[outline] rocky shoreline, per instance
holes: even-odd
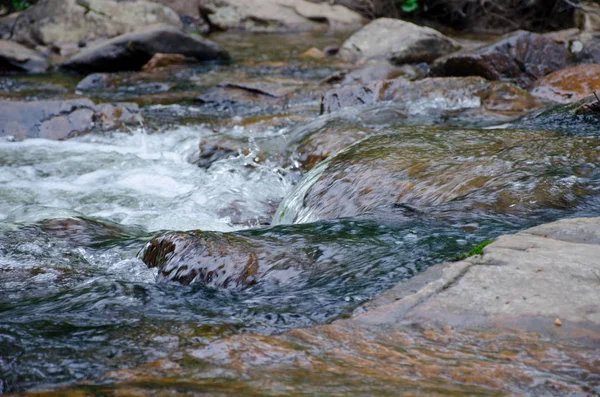
[[[42,371],[23,382],[17,365],[0,354],[0,369],[11,367],[11,375],[0,379],[0,390],[25,395],[138,394],[285,395],[600,395],[600,167],[600,25],[594,13],[578,8],[576,28],[552,32],[516,31],[497,37],[450,37],[434,29],[387,17],[371,20],[341,4],[297,0],[250,0],[188,1],[41,0],[26,10],[0,18],[0,142],[7,200],[24,206],[1,213],[0,259],[8,258],[2,285],[16,285],[14,280],[59,279],[59,292],[81,287],[83,292],[70,307],[76,313],[81,299],[95,307],[64,323],[85,327],[96,308],[120,293],[140,305],[122,321],[160,324],[139,338],[135,327],[114,338],[136,342],[107,352],[100,369],[46,382]],[[76,273],[99,257],[123,263],[155,278],[150,288],[137,279],[94,285],[97,268]],[[134,210],[162,220],[174,214],[153,212],[156,205],[180,205],[179,212],[224,229],[189,230],[152,220],[143,225],[128,223]],[[56,197],[50,180],[57,175],[63,195],[96,182],[118,187],[109,194]],[[488,238],[495,240],[479,255],[434,265]],[[106,146],[94,165],[84,164],[98,141]],[[132,353],[138,345],[164,347],[160,354]],[[189,311],[181,321],[176,312],[192,307],[200,296],[203,312]],[[35,218],[56,205],[65,218]],[[28,341],[9,344],[27,361]],[[32,151],[51,167],[19,156],[36,145]],[[137,147],[110,147],[113,134]],[[35,264],[24,270],[11,264],[24,256]],[[254,301],[247,293],[278,302],[275,308]],[[27,182],[53,193],[41,200]],[[143,311],[154,304],[159,315],[147,320]],[[110,303],[100,317],[119,318]],[[20,315],[8,318],[20,334]],[[46,260],[46,249],[63,250]],[[89,282],[102,298],[87,293]],[[31,239],[34,248],[13,243]],[[156,137],[155,148],[147,149],[148,139]],[[184,217],[189,228],[204,228]],[[132,174],[119,174],[133,163]],[[312,291],[328,294],[322,301]],[[77,211],[91,207],[93,215]]]

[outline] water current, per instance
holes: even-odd
[[[289,329],[327,323],[351,314],[362,302],[431,265],[464,253],[481,241],[539,223],[566,216],[589,215],[598,209],[597,203],[588,200],[572,210],[550,210],[534,219],[488,216],[475,225],[436,221],[425,217],[402,217],[392,220],[380,217],[340,219],[293,225],[266,226],[281,201],[294,189],[299,173],[272,160],[256,161],[256,143],[248,139],[247,150],[202,169],[194,164],[200,139],[215,132],[201,124],[182,123],[151,134],[143,126],[127,131],[92,134],[61,142],[35,139],[18,142],[0,141],[0,392],[45,389],[85,380],[98,380],[110,370],[132,367],[162,358],[180,359],[187,345],[208,344],[216,338],[237,333],[277,334]],[[233,232],[251,238],[271,238],[323,258],[318,269],[303,269],[286,285],[259,283],[246,288],[216,289],[197,284],[156,283],[156,270],[146,268],[139,255],[151,238],[168,230],[199,230]],[[286,128],[269,131],[273,135],[284,136]],[[154,114],[175,109],[157,106]],[[244,126],[237,126],[237,132],[244,136]]]

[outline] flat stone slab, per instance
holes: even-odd
[[[413,284],[426,280],[415,293],[407,295],[405,285],[401,284],[372,301],[354,320],[374,324],[386,324],[416,322],[423,324],[450,325],[463,327],[494,328],[502,325],[533,331],[558,335],[555,320],[559,319],[562,324],[561,330],[590,329],[600,332],[600,218],[581,218],[564,220],[543,225],[512,235],[502,236],[484,249],[482,256],[475,256],[463,261],[438,265],[411,280]]]

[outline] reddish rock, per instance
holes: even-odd
[[[564,103],[576,102],[589,96],[595,91],[600,91],[600,64],[583,64],[566,69],[560,70],[550,74],[539,80],[531,92],[534,96],[555,102]]]

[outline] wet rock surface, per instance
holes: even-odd
[[[31,47],[38,45],[48,46],[57,43],[66,42],[75,43],[110,38],[135,31],[146,26],[162,23],[180,27],[181,23],[178,15],[169,8],[155,3],[143,1],[134,1],[120,2],[109,0],[43,0],[22,13],[14,25],[12,39]]]
[[[0,101],[0,106],[5,110],[0,117],[0,136],[9,138],[13,140],[22,140],[28,138],[41,138],[61,140],[84,134],[92,130],[95,126],[107,129],[111,129],[128,125],[137,126],[142,121],[137,105],[124,103],[106,104],[94,104],[90,99],[77,99],[68,101]]]
[[[425,127],[399,128],[390,134],[373,136],[341,152],[312,170],[280,206],[274,219],[274,223],[300,223],[381,212],[391,215],[397,209],[398,216],[404,215],[406,210],[443,218],[467,220],[476,214],[534,215],[536,210],[544,208],[568,208],[583,200],[586,195],[595,194],[594,169],[591,165],[598,154],[597,138],[569,138],[539,131],[439,129]],[[559,149],[566,139],[571,139],[568,149]]]
[[[431,28],[421,27],[408,22],[386,18],[381,18],[373,21],[355,33],[346,40],[340,49],[339,56],[351,62],[364,62],[371,59],[387,60],[394,64],[430,62],[441,56],[459,50],[461,45]]]
[[[497,239],[480,257],[429,267],[467,253],[477,243],[555,219],[597,215],[600,101],[591,96],[572,103],[550,105],[509,81],[492,81],[479,77],[427,78],[428,64],[394,65],[385,58],[352,65],[331,55],[347,38],[310,11],[306,28],[315,32],[272,35],[223,32],[210,36],[231,54],[232,63],[191,61],[180,54],[164,54],[156,36],[138,59],[154,56],[141,70],[83,75],[59,71],[45,74],[8,73],[0,77],[0,124],[12,132],[0,141],[0,392],[72,394],[347,395],[463,395],[594,395],[599,393],[598,328],[595,282],[598,234],[592,221],[572,220]],[[275,21],[237,20],[237,8],[259,3],[213,2],[218,18],[234,17],[231,27],[291,30]],[[575,43],[590,33],[562,32],[544,37],[568,49],[577,62],[589,62],[596,55]],[[79,43],[56,42],[36,49],[52,59],[94,46],[92,39]],[[194,29],[195,12],[210,15],[194,1],[173,3],[187,29]],[[82,135],[64,142],[36,139],[12,142],[26,136],[61,138]],[[466,49],[481,45],[478,37],[458,40]],[[319,101],[326,91],[327,112],[319,116]],[[528,77],[529,59],[515,61]],[[272,12],[288,2],[268,2]],[[271,220],[284,196],[275,224]]]
[[[158,53],[180,54],[184,56],[194,58],[199,61],[226,61],[230,58],[228,53],[214,42],[197,36],[195,37],[184,33],[177,28],[166,25],[158,25],[120,36],[87,49],[76,55],[65,62],[62,67],[68,69],[80,71],[102,71],[139,70]]]
[[[456,112],[474,109],[483,109],[491,111],[514,113],[528,112],[541,106],[540,102],[525,91],[509,83],[492,82],[476,77],[464,78],[428,78],[412,82],[402,78],[394,80],[380,81],[365,85],[352,85],[330,90],[323,95],[321,103],[321,113],[331,113],[347,107],[362,105],[371,105],[381,102],[392,102],[406,109],[408,114],[435,114],[439,115],[445,112]]]
[[[250,239],[240,236],[207,232],[195,232],[193,233],[173,233],[162,236],[150,242],[143,255],[143,260],[150,268],[158,266],[159,274],[157,281],[174,281],[184,284],[199,282],[216,287],[229,288],[248,287],[266,279],[275,284],[289,283],[304,267],[309,267],[315,262],[310,249],[288,250],[282,241],[263,241]]]
[[[404,297],[393,303],[381,305],[384,301],[393,301],[394,290],[384,294],[382,300],[372,302],[373,306],[382,305],[357,317],[361,321],[372,323],[391,321],[414,321],[475,328],[514,327],[524,330],[539,332],[558,339],[583,338],[594,344],[599,343],[600,308],[593,303],[598,299],[598,274],[600,263],[597,258],[599,248],[600,218],[579,218],[564,220],[535,227],[513,235],[502,236],[483,249],[483,255],[470,258],[464,261],[441,265],[442,272],[437,280],[428,283],[415,294]],[[396,315],[388,316],[392,307]],[[557,318],[561,320],[561,325],[554,323]],[[437,271],[436,267],[431,267],[432,272]]]
[[[543,99],[561,103],[570,103],[578,101],[590,96],[593,92],[600,91],[600,65],[596,64],[584,64],[554,72],[539,80],[532,91],[532,94]]]
[[[509,35],[494,43],[475,50],[468,50],[437,59],[432,68],[432,74],[439,76],[480,76],[490,80],[500,80],[512,82],[524,88],[530,87],[534,81],[550,73],[568,66],[571,62],[570,54],[563,46],[541,35],[524,31],[519,31]]]
[[[17,43],[0,39],[0,71],[24,71],[34,73],[39,73],[48,70],[49,64],[47,60],[40,54]]]
[[[282,389],[316,394],[377,395],[408,393],[433,395],[466,394],[502,395],[511,394],[561,396],[565,395],[586,396],[600,391],[600,375],[598,364],[600,323],[598,279],[593,275],[600,271],[599,252],[600,219],[596,218],[564,220],[503,237],[485,248],[483,255],[460,262],[440,264],[393,288],[365,306],[351,318],[328,325],[289,331],[279,336],[237,335],[202,346],[189,346],[183,359],[163,360],[129,370],[114,371],[108,374],[111,384],[103,389],[122,393],[143,392],[159,386],[166,388],[200,388],[209,394],[222,395],[249,394],[278,395]],[[222,390],[221,381],[234,382],[236,388]],[[193,376],[200,369],[211,368],[207,377]]]

